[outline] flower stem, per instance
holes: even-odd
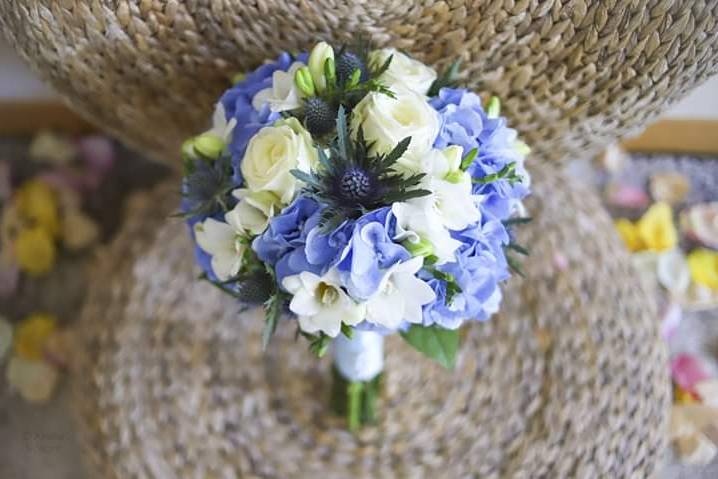
[[[351,339],[342,334],[334,341],[334,364],[332,370],[333,381],[331,395],[331,408],[336,414],[346,417],[349,430],[354,431],[358,430],[361,426],[373,423],[377,420],[377,402],[381,387],[383,363],[383,336],[373,332],[354,330]]]
[[[366,425],[375,423],[377,419],[377,401],[381,390],[382,374],[369,381],[350,381],[343,377],[336,367],[332,368],[333,381],[331,395],[331,406],[333,413],[346,418],[349,431],[355,431]]]

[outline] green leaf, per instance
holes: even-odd
[[[310,186],[318,187],[319,185],[314,176],[303,171],[297,169],[293,169],[289,171],[295,178],[305,183]]]
[[[517,243],[512,242],[507,245],[507,247],[525,256],[529,256],[529,251],[525,248],[519,244]]]
[[[341,327],[341,331],[348,339],[352,339],[352,338],[354,334],[354,328],[342,322]]]
[[[380,67],[379,69],[374,72],[372,76],[376,78],[380,76],[387,71],[393,59],[393,54],[388,57]]]
[[[523,271],[519,262],[513,257],[509,255],[506,255],[507,262],[511,270],[518,274],[520,277],[525,278],[525,275]]]
[[[459,331],[441,328],[435,325],[427,327],[418,325],[413,325],[408,331],[401,333],[402,337],[417,350],[438,362],[447,369],[453,369],[456,359],[457,352],[459,347]]]
[[[387,167],[392,165],[399,159],[403,156],[407,149],[411,141],[411,137],[410,136],[401,140],[383,160],[381,163]]]
[[[466,171],[473,162],[476,157],[478,153],[478,148],[473,148],[462,160],[460,167],[461,171]]]
[[[322,358],[327,352],[332,339],[332,338],[328,336],[322,332],[319,336],[306,335],[304,336],[311,340],[309,347],[310,352],[319,358]]]
[[[503,221],[504,226],[509,226],[519,224],[526,224],[532,221],[532,217],[514,217]]]
[[[442,75],[433,82],[427,94],[430,97],[436,96],[439,92],[441,88],[455,85],[458,76],[461,60],[457,58],[442,74]]]
[[[281,314],[284,301],[284,294],[277,290],[265,304],[265,313],[266,315],[264,328],[262,334],[262,347],[265,351],[276,329]]]
[[[344,154],[348,157],[350,155],[350,151],[348,148],[350,139],[347,126],[347,122],[346,113],[344,107],[340,105],[338,111],[336,123],[337,135],[337,142],[340,152]]]

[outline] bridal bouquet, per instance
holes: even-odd
[[[459,346],[458,328],[466,321],[485,321],[498,310],[502,296],[500,286],[517,264],[510,252],[526,254],[525,249],[513,242],[510,226],[523,222],[521,200],[529,193],[529,177],[523,165],[528,149],[500,115],[500,104],[495,96],[484,103],[478,94],[454,86],[458,71],[456,62],[442,74],[394,49],[371,49],[364,45],[336,48],[322,41],[308,54],[284,54],[237,80],[216,105],[212,129],[183,144],[184,171],[182,213],[190,226],[202,277],[245,304],[263,304],[266,319],[262,340],[265,348],[278,325],[296,327],[297,335],[308,339],[310,351],[321,358],[333,343],[335,381],[333,402],[337,411],[347,415],[351,429],[373,420],[383,364],[383,336],[398,332],[408,344],[451,369]]]

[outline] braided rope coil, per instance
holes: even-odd
[[[242,1],[178,0],[24,0],[0,3],[0,26],[7,38],[40,75],[85,116],[137,148],[174,164],[181,140],[205,128],[213,105],[233,74],[251,68],[282,51],[307,47],[318,38],[347,41],[364,32],[380,45],[392,44],[440,67],[461,56],[467,87],[504,98],[505,112],[540,157],[554,162],[593,152],[617,137],[633,132],[717,70],[718,48],[716,44],[718,3],[708,0],[426,0],[410,2],[399,0],[371,0],[360,2],[341,0]]]
[[[380,424],[353,436],[340,420],[327,415],[330,360],[319,361],[294,341],[292,326],[281,324],[268,353],[260,351],[261,318],[238,313],[238,304],[199,281],[183,224],[166,222],[166,213],[176,205],[173,181],[136,203],[124,232],[103,255],[96,275],[103,283],[91,291],[79,328],[86,355],[79,359],[75,393],[89,450],[105,478],[184,477],[412,477],[587,477],[651,477],[664,445],[666,415],[670,394],[663,347],[657,336],[656,315],[642,286],[617,280],[634,275],[596,195],[572,185],[567,177],[538,175],[529,208],[537,220],[523,229],[521,240],[533,248],[525,266],[527,278],[510,280],[500,315],[467,328],[456,370],[450,374],[391,336],[387,341],[386,384]]]

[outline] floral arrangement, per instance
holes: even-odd
[[[674,390],[669,435],[675,458],[686,464],[704,465],[713,461],[718,453],[718,361],[715,353],[716,329],[709,325],[718,313],[718,204],[715,190],[707,178],[717,170],[703,166],[710,160],[699,159],[665,162],[656,157],[645,163],[652,165],[645,180],[638,172],[642,167],[620,149],[613,147],[603,156],[603,164],[611,179],[604,188],[606,202],[616,218],[615,226],[631,255],[631,259],[644,281],[655,286],[662,334],[670,353],[669,368]]]
[[[529,176],[523,166],[528,149],[500,114],[500,101],[494,97],[487,102],[473,92],[457,87],[458,63],[451,65],[443,74],[395,49],[370,49],[366,44],[337,48],[320,41],[309,54],[285,54],[237,80],[216,105],[212,129],[185,142],[182,149],[184,165],[182,212],[190,227],[203,278],[245,304],[263,304],[265,311],[264,344],[265,348],[283,316],[289,318],[317,356],[322,357],[334,340],[337,411],[347,412],[350,428],[373,420],[375,398],[383,365],[382,336],[397,332],[413,347],[449,368],[453,367],[459,343],[458,328],[467,321],[485,321],[500,308],[501,284],[519,264],[511,252],[526,254],[526,250],[514,242],[510,227],[523,222],[521,201],[529,192]]]
[[[7,387],[27,402],[44,403],[51,400],[68,362],[69,332],[58,318],[76,314],[75,292],[86,287],[77,279],[83,277],[81,263],[100,241],[104,231],[89,207],[106,180],[116,174],[114,148],[110,139],[99,136],[85,136],[75,139],[47,131],[39,131],[25,148],[24,141],[8,140],[18,146],[8,150],[14,153],[0,159],[0,366]],[[103,202],[103,213],[108,214],[107,205]],[[62,295],[53,295],[60,288]],[[69,310],[71,315],[61,314]]]

